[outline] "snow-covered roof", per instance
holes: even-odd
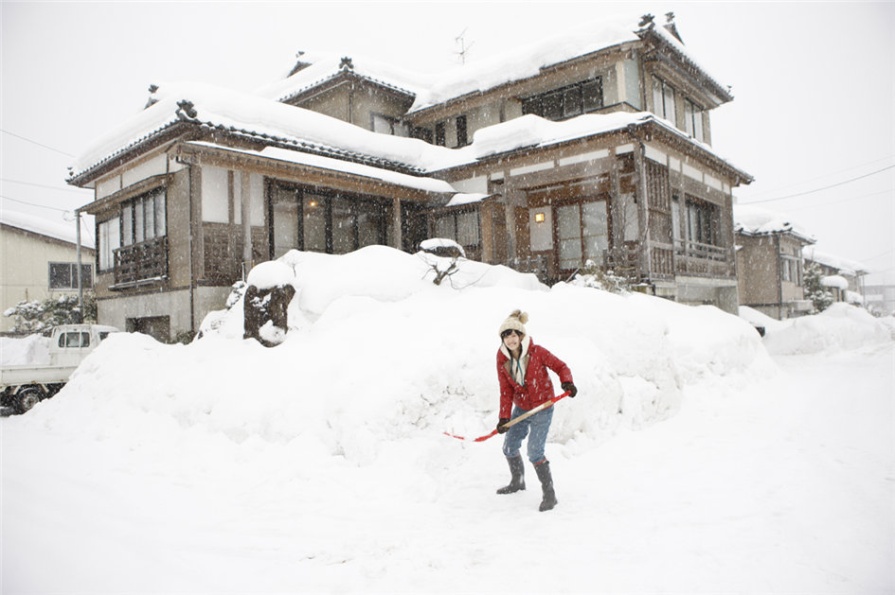
[[[529,147],[540,147],[626,128],[631,125],[653,122],[677,135],[677,130],[647,112],[633,113],[587,114],[563,122],[554,122],[532,115],[528,115],[475,131],[472,144],[460,149],[450,149],[432,145],[421,140],[376,133],[326,115],[250,94],[199,83],[182,83],[159,86],[153,93],[154,103],[94,144],[72,166],[72,177],[76,178],[100,166],[179,123],[186,122],[267,143],[274,147],[371,166],[383,170],[399,170],[420,175],[472,163],[490,156]]]
[[[259,151],[243,149],[238,149],[204,141],[193,141],[184,144],[190,146],[205,147],[264,158],[287,163],[305,165],[316,168],[347,173],[380,181],[399,186],[436,193],[456,193],[455,189],[448,182],[435,178],[411,175],[359,163],[347,162],[334,158],[306,153],[300,151],[276,147],[267,147]]]
[[[433,146],[421,140],[397,137],[375,133],[323,114],[281,103],[250,94],[201,83],[169,83],[155,88],[151,105],[93,145],[72,165],[72,177],[76,177],[112,159],[126,150],[180,122],[189,122],[233,134],[248,137],[274,145],[286,146],[307,152],[397,169],[422,170],[432,160],[439,161],[438,156],[451,154],[449,149]]]
[[[0,223],[25,231],[76,245],[77,241],[77,231],[75,221],[69,222],[57,218],[43,217],[35,214],[13,211],[5,208],[0,210]],[[93,249],[94,243],[87,233],[81,233],[81,247]]]
[[[300,52],[299,57],[302,63],[307,65],[284,78],[259,88],[255,93],[260,96],[277,101],[283,102],[335,79],[342,74],[349,73],[375,84],[412,97],[424,92],[426,88],[434,82],[431,76],[413,72],[363,57],[348,57],[327,53],[315,53]]]
[[[812,244],[816,241],[814,237],[797,223],[792,220],[788,215],[752,205],[734,205],[733,212],[735,231],[744,235],[750,236],[767,235],[789,233],[807,242]]]
[[[818,250],[812,246],[803,248],[803,257],[807,260],[812,261],[839,271],[840,274],[852,276],[861,275],[871,272],[867,266],[858,261],[843,258]]]
[[[570,26],[557,35],[480,60],[458,66],[438,75],[416,73],[362,57],[350,56],[350,65],[345,62],[346,58],[330,54],[302,53],[298,56],[304,67],[281,80],[261,88],[256,93],[282,102],[327,83],[346,71],[415,98],[409,113],[420,111],[472,93],[482,92],[507,84],[536,76],[544,69],[626,43],[638,42],[645,34],[654,33],[683,59],[701,71],[719,90],[727,88],[713,77],[690,54],[683,44],[663,26],[641,27],[636,18],[626,15]]]

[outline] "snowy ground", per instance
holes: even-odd
[[[742,318],[638,295],[620,296],[573,285],[546,288],[505,268],[466,263],[450,285],[431,285],[423,258],[376,248],[341,257],[292,253],[282,261],[296,277],[287,341],[271,350],[239,338],[240,305],[206,321],[206,337],[188,346],[163,346],[142,335],[114,335],[85,362],[62,393],[25,415],[2,419],[2,593],[263,593],[736,592],[885,593],[895,589],[895,424],[892,326],[846,306],[797,322],[770,324],[764,341]],[[554,511],[538,513],[540,491],[529,467],[527,491],[508,496],[493,493],[509,479],[498,438],[473,444],[444,437],[443,430],[474,437],[489,432],[496,421],[497,391],[494,363],[499,322],[517,306],[530,312],[529,333],[570,364],[582,394],[558,405],[548,448],[560,503]],[[4,359],[16,349],[4,341]]]

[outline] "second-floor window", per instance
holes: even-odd
[[[121,214],[121,246],[128,246],[166,236],[166,194],[164,188],[158,188],[123,204]]]
[[[656,115],[667,120],[677,127],[677,123],[675,105],[675,90],[667,83],[658,77],[653,77],[653,104]]]
[[[685,131],[688,135],[701,142],[705,141],[703,126],[703,109],[688,99],[684,99],[684,121]]]
[[[523,114],[534,114],[553,121],[563,120],[601,109],[603,105],[603,98],[602,81],[599,77],[557,89],[525,99],[522,104]]]
[[[456,118],[457,147],[462,147],[468,145],[468,139],[467,118],[464,114]]]
[[[113,270],[115,265],[114,252],[121,247],[120,230],[120,217],[115,217],[97,224],[98,235],[98,248],[97,257],[98,271],[101,272]]]

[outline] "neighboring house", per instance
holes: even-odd
[[[95,200],[81,210],[97,216],[97,291],[99,320],[130,330],[146,330],[161,338],[197,328],[208,311],[221,308],[231,287],[252,265],[295,249],[339,254],[377,243],[413,252],[424,239],[438,236],[458,241],[470,258],[533,272],[548,283],[568,278],[589,260],[644,284],[652,293],[686,303],[713,304],[733,313],[738,306],[731,191],[753,178],[717,155],[711,147],[710,111],[733,99],[728,89],[706,72],[684,47],[669,14],[669,22],[659,26],[648,16],[639,21],[597,23],[564,33],[556,40],[434,77],[410,74],[388,66],[349,58],[329,59],[302,54],[289,76],[252,95],[200,85],[152,87],[147,109],[86,153],[72,169],[70,184],[95,190]]]
[[[56,221],[35,215],[1,209],[0,214],[0,299],[0,308],[5,311],[24,301],[42,301],[48,298],[67,294],[78,295],[77,265],[77,234],[75,223],[67,223],[61,220]],[[94,249],[82,240],[82,284],[85,289],[93,288],[93,271]],[[0,316],[0,332],[11,332],[16,324],[12,317]]]
[[[859,262],[842,258],[817,250],[813,246],[804,248],[803,253],[806,263],[816,263],[820,268],[823,276],[821,282],[832,294],[835,301],[859,305],[864,305],[864,276],[870,272],[865,265]]]
[[[864,289],[865,293],[865,304],[868,310],[878,315],[886,316],[895,314],[895,285],[878,284],[876,285],[865,285]]]
[[[812,305],[805,295],[803,283],[804,265],[802,256],[804,247],[815,243],[815,239],[784,215],[750,205],[735,205],[734,210],[734,220],[737,248],[737,269],[740,305],[750,307],[776,319],[780,320],[811,313]]]

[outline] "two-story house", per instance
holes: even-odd
[[[811,313],[813,304],[805,297],[804,285],[804,264],[802,256],[803,248],[814,244],[816,239],[787,216],[776,212],[751,205],[735,205],[734,215],[737,249],[737,265],[740,305],[748,306],[776,319],[781,320]]]
[[[733,96],[688,54],[671,19],[662,26],[648,16],[639,20],[593,23],[521,51],[435,76],[421,76],[360,59],[301,55],[288,76],[251,95],[199,85],[153,85],[147,109],[85,153],[72,169],[70,184],[95,189],[95,201],[82,208],[97,220],[96,288],[100,321],[130,329],[150,328],[159,336],[197,328],[205,312],[221,307],[231,285],[254,264],[295,249],[339,254],[377,243],[413,252],[426,237],[443,237],[459,241],[470,258],[536,272],[546,283],[566,279],[589,260],[644,284],[652,293],[687,303],[713,303],[733,313],[738,305],[732,210],[732,189],[752,179],[711,150],[710,112]]]

